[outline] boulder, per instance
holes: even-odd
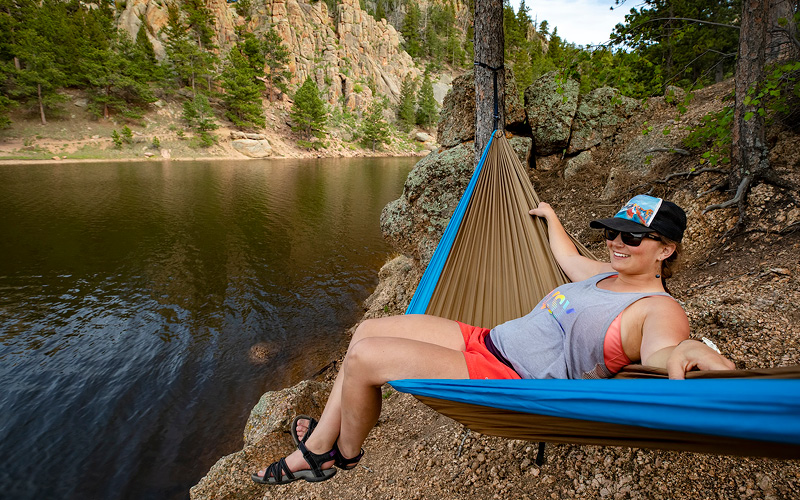
[[[551,155],[542,157],[537,157],[535,161],[535,168],[538,170],[547,171],[561,168],[562,164],[562,156],[558,154]]]
[[[441,147],[452,147],[464,142],[473,141],[475,136],[475,115],[476,111],[475,98],[475,83],[473,71],[469,71],[454,80],[450,92],[445,96],[440,115],[440,119],[437,129],[437,136]],[[525,116],[525,110],[520,99],[513,72],[510,68],[506,68],[505,91],[506,129],[514,129],[518,130],[524,128]]]
[[[641,107],[639,101],[622,95],[616,89],[609,87],[603,87],[594,90],[581,99],[573,120],[572,133],[567,154],[572,154],[589,149],[597,145],[602,141],[616,134],[624,122],[633,115],[633,113]]]
[[[434,140],[432,136],[424,132],[417,132],[415,135],[415,139],[420,142],[427,143],[427,142],[431,142]]]
[[[670,85],[665,88],[664,96],[667,103],[674,105],[676,105],[683,102],[686,96],[685,90],[680,87]]]
[[[564,171],[564,178],[567,179],[575,175],[592,163],[592,155],[590,151],[583,151],[578,155],[568,160],[567,165]]]
[[[512,148],[515,152],[523,165],[527,168],[531,168],[532,164],[531,160],[533,140],[529,137],[520,137],[514,136],[509,139],[509,142]]]
[[[232,141],[232,145],[237,151],[246,156],[253,158],[262,158],[272,156],[272,149],[268,140],[264,139],[260,140],[248,139],[237,139]]]
[[[264,487],[251,481],[250,474],[292,451],[293,445],[289,432],[291,422],[296,414],[320,415],[324,406],[330,386],[321,382],[304,381],[294,386],[280,391],[265,393],[251,412],[244,431],[244,448],[240,451],[221,458],[201,481],[190,490],[190,498],[194,500],[242,499],[259,498],[264,492]]]
[[[579,83],[571,79],[564,79],[556,71],[545,74],[525,90],[525,108],[533,137],[536,156],[545,156],[561,152],[568,146],[572,124],[578,105]]]

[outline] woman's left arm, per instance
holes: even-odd
[[[735,369],[735,365],[729,360],[701,342],[689,339],[689,324],[686,314],[677,302],[667,297],[658,297],[648,308],[642,327],[641,361],[645,365],[666,368],[671,379],[685,379],[685,373],[696,368],[702,370],[726,370]]]

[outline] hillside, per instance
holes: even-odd
[[[274,488],[252,485],[249,474],[292,450],[287,424],[296,413],[318,414],[324,401],[323,394],[339,363],[333,363],[318,380],[264,395],[245,428],[243,451],[222,458],[192,491],[192,498],[367,498],[372,499],[573,498],[656,499],[739,498],[790,499],[800,488],[800,462],[598,446],[548,444],[545,465],[535,466],[536,444],[475,434],[403,394],[384,388],[384,409],[380,421],[364,445],[367,452],[358,469],[320,484],[300,483]],[[603,246],[598,235],[588,229],[588,220],[616,209],[631,193],[651,190],[681,204],[690,216],[683,264],[669,286],[688,313],[694,338],[708,337],[741,368],[800,364],[800,332],[796,305],[800,299],[800,210],[796,193],[785,193],[768,186],[758,186],[751,195],[746,230],[734,238],[723,238],[733,222],[733,211],[701,212],[707,205],[722,200],[722,194],[696,198],[718,180],[712,174],[674,176],[667,183],[653,183],[699,164],[699,157],[665,153],[645,178],[629,175],[623,185],[612,182],[621,170],[630,172],[631,160],[657,145],[669,147],[670,136],[642,134],[644,124],[657,130],[676,125],[676,110],[662,98],[651,99],[646,107],[630,117],[614,135],[592,149],[592,166],[564,179],[566,162],[554,165],[536,157],[537,168],[529,172],[540,198],[553,204],[568,229],[601,256]],[[384,266],[378,288],[366,304],[365,318],[402,312],[408,302],[422,271],[418,261],[401,255]],[[769,133],[772,165],[798,183],[798,134],[774,126]],[[697,92],[692,110],[682,118],[684,124],[697,123],[705,112],[720,108],[730,89],[730,81]],[[414,234],[422,234],[426,228],[414,227]],[[433,155],[422,161],[430,166]]]

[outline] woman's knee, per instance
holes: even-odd
[[[391,316],[389,317],[367,319],[360,323],[356,329],[351,340],[350,345],[354,345],[364,339],[375,336],[379,336],[381,332],[385,331],[389,323],[396,321],[396,317]]]
[[[355,342],[351,345],[344,360],[343,369],[348,377],[356,377],[363,380],[375,374],[380,363],[381,354],[380,339],[366,337]]]

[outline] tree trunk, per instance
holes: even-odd
[[[46,125],[46,120],[43,103],[41,87],[41,86],[40,82],[37,86],[38,101],[40,113],[41,121],[42,125]]]
[[[105,121],[106,120],[108,120],[110,115],[108,105],[108,97],[110,94],[110,88],[106,86],[106,94],[107,98],[105,103],[104,101],[104,106],[103,111]]]
[[[793,18],[795,12],[798,8],[796,0],[770,0],[770,8],[769,23],[767,36],[766,63],[785,61],[792,59],[797,59],[800,54],[798,46],[792,41],[797,39],[798,34]],[[785,19],[785,24],[781,26],[779,20]]]
[[[15,55],[13,59],[15,68],[17,71],[21,70],[21,66],[19,58],[16,56]]]
[[[757,111],[758,106],[751,104],[745,106],[745,100],[748,96],[748,92],[754,92],[761,80],[764,67],[769,23],[769,2],[761,0],[744,0],[741,21],[741,30],[739,40],[739,51],[735,76],[735,102],[732,141],[732,168],[730,182],[731,188],[736,189],[735,199],[742,208],[749,188],[753,180],[764,175],[769,168],[768,153],[765,142],[764,119]]]
[[[485,64],[493,68],[500,68],[497,72],[497,94],[499,118],[497,128],[500,130],[504,129],[505,112],[504,107],[505,72],[503,67],[504,61],[503,2],[499,0],[475,0],[475,19],[474,50],[476,62]],[[477,164],[494,129],[494,75],[492,70],[476,65],[474,69],[475,77],[476,115],[475,157]]]

